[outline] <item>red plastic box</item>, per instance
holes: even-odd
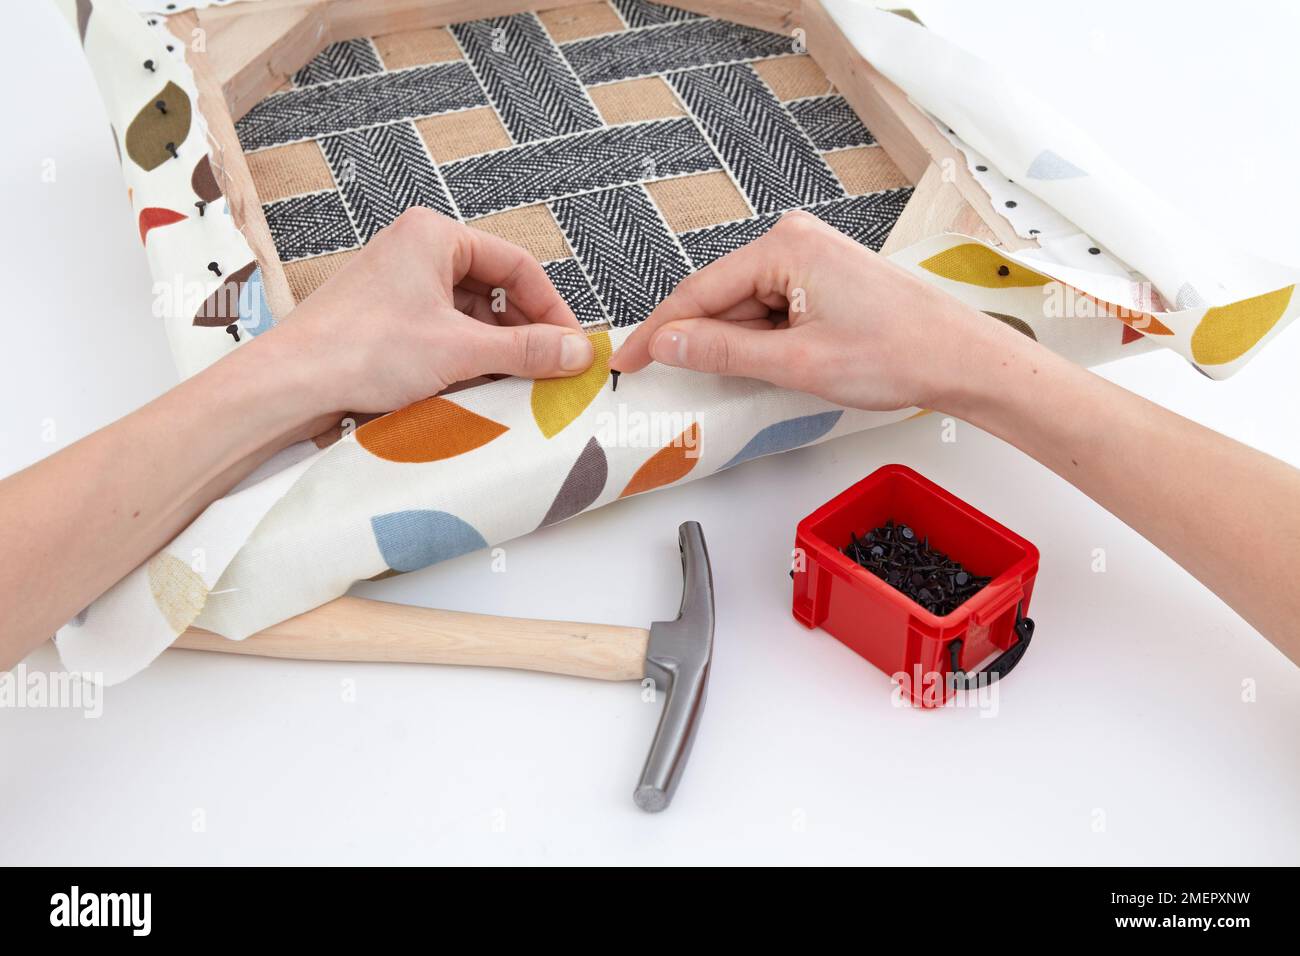
[[[987,670],[1003,674],[1019,661],[1034,627],[1027,614],[1040,556],[1034,545],[906,466],[886,464],[802,520],[797,527],[796,545],[805,560],[794,565],[793,614],[804,626],[822,628],[889,675],[904,674],[901,684],[918,706],[942,705],[962,683],[963,675],[997,654],[998,658]],[[908,525],[975,575],[990,577],[991,582],[946,616],[937,617],[841,552],[853,533],[862,535],[890,520]]]

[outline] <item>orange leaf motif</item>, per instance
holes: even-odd
[[[361,426],[356,431],[357,441],[370,453],[385,460],[404,463],[422,463],[450,458],[473,450],[492,441],[508,430],[506,426],[471,412],[455,403],[439,397],[431,397]]]
[[[138,222],[141,241],[146,242],[149,231],[156,228],[172,224],[183,220],[187,218],[184,214],[164,207],[146,207],[139,213]]]
[[[671,443],[658,451],[640,467],[621,493],[620,498],[631,496],[676,482],[687,475],[695,466],[699,459],[700,450],[698,422],[693,424]]]
[[[1072,289],[1075,293],[1100,307],[1100,314],[1117,319],[1135,331],[1147,335],[1174,335],[1173,331],[1156,319],[1154,315],[1120,307],[1078,289]]]

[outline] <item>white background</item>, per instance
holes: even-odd
[[[1017,451],[963,424],[955,444],[941,443],[938,415],[753,463],[715,478],[618,504],[508,545],[506,574],[491,574],[485,553],[356,590],[369,596],[463,610],[638,624],[675,614],[680,586],[675,527],[686,518],[703,522],[714,561],[719,623],[711,692],[698,743],[674,807],[653,818],[634,809],[630,795],[658,716],[632,685],[456,668],[273,662],[171,651],[140,676],[108,690],[101,720],[66,711],[0,710],[0,863],[324,863],[328,862],[1281,863],[1300,863],[1300,672],[1215,597],[1120,522]],[[1296,36],[1297,8],[1279,3],[915,2],[928,26],[1007,66],[1092,133],[1150,185],[1261,254],[1300,266]],[[0,43],[4,146],[0,151],[0,267],[6,280],[0,392],[0,475],[22,467],[144,403],[176,381],[164,338],[150,311],[150,282],[97,93],[71,29],[43,2],[7,5]],[[787,561],[797,520],[881,463],[907,463],[1039,544],[1043,558],[1032,609],[1039,633],[1023,665],[1002,687],[996,719],[966,709],[924,713],[892,708],[886,677],[822,632],[808,632],[791,619]],[[1214,384],[1168,353],[1114,363],[1103,374],[1186,415],[1300,465],[1300,329],[1293,327],[1232,381]],[[29,667],[58,667],[51,645],[30,656]],[[1089,570],[1095,548],[1106,549],[1106,573]],[[1241,702],[1246,679],[1257,683],[1257,702]],[[356,702],[342,701],[343,681],[355,681]],[[56,162],[56,182],[41,181],[45,161]],[[56,442],[41,441],[47,419],[56,425]]]

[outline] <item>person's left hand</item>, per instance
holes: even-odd
[[[438,393],[452,384],[492,373],[544,378],[576,375],[590,367],[594,350],[568,306],[554,288],[540,264],[519,247],[424,208],[410,208],[362,249],[356,258],[314,291],[282,324],[250,345],[285,351],[273,361],[287,360],[299,370],[303,386],[319,392],[318,406],[337,411],[386,412]]]

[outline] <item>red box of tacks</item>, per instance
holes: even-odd
[[[1038,549],[1025,539],[904,465],[892,464],[880,468],[804,518],[797,527],[793,580],[793,615],[808,628],[822,628],[899,682],[901,690],[919,707],[941,706],[958,691],[1004,675],[1020,661],[1032,637],[1033,623],[1027,615],[1039,561]]]

